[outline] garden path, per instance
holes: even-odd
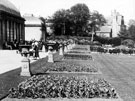
[[[19,54],[16,53],[16,50],[0,50],[0,74],[4,73],[9,71],[20,67],[21,65],[21,61],[23,57]],[[48,53],[39,52],[40,58],[46,57]],[[34,60],[31,58],[30,57],[31,63],[35,61],[37,60]]]

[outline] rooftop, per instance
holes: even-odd
[[[6,0],[0,0],[0,11],[4,11],[11,14],[18,16],[22,16],[20,14],[20,12],[10,1]]]
[[[41,25],[42,22],[39,17],[36,17],[32,14],[26,14],[23,16],[26,21],[25,20],[25,25]]]

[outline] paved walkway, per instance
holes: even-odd
[[[23,57],[19,54],[16,53],[16,50],[0,50],[0,74],[4,73],[17,68],[21,66],[21,61]],[[48,53],[42,52],[39,53],[40,57],[41,58],[46,57]],[[31,58],[30,57],[31,63],[35,61],[37,60],[34,60]]]

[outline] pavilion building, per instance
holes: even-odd
[[[25,18],[25,40],[28,41],[34,40],[39,41],[41,40],[42,36],[43,33],[41,29],[42,29],[42,20],[41,22],[40,17],[37,17],[32,14],[26,14],[24,15],[23,16],[24,20]]]
[[[3,44],[6,42],[13,42],[15,40],[18,42],[20,42],[20,40],[25,40],[24,24],[25,19],[21,17],[21,15],[19,11],[10,1],[6,0],[0,0],[0,49],[3,49]]]

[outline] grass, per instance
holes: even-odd
[[[21,69],[19,66],[19,68],[5,73],[0,75],[0,97],[1,99],[7,95],[10,88],[15,87],[17,87],[19,83],[27,79],[28,78],[30,77],[28,77],[20,76]],[[48,57],[47,59],[47,57],[42,59],[41,59],[31,64],[31,69],[30,67],[31,75],[40,74],[44,73],[43,69],[42,67],[46,65]],[[54,53],[54,61],[56,62],[60,62],[62,60],[62,56],[59,56],[57,52],[55,55]],[[70,74],[71,75],[84,75],[82,74]],[[63,74],[63,73],[58,74],[60,75],[64,75]],[[68,74],[64,74],[65,75],[69,75]]]

